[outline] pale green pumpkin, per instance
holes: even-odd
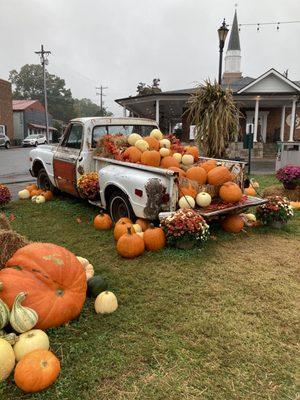
[[[8,324],[10,317],[10,311],[7,305],[0,299],[0,330]],[[3,287],[3,283],[1,281],[0,283],[0,292],[1,292]]]
[[[22,306],[21,303],[26,297],[26,292],[21,292],[16,296],[11,312],[10,319],[10,323],[14,330],[20,333],[26,332],[32,329],[36,324],[38,320],[38,315],[35,310],[31,309],[32,308]]]

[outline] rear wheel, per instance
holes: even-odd
[[[135,219],[135,215],[133,211],[132,207],[128,198],[123,192],[119,190],[114,190],[116,191],[112,192],[109,198],[108,206],[110,215],[113,221],[116,222],[121,218],[123,217],[127,217],[134,221]]]
[[[8,149],[11,147],[10,144],[11,143],[7,141],[5,144],[5,148]]]
[[[43,190],[45,191],[49,190],[53,192],[55,192],[55,188],[56,189],[51,182],[45,169],[43,168],[41,168],[38,172],[37,181],[38,187]]]
[[[35,147],[37,147],[38,146],[38,142],[35,142]]]

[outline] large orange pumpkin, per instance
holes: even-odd
[[[207,173],[205,169],[204,169],[200,166],[196,166],[188,169],[188,170],[186,173],[186,177],[191,180],[198,182],[201,186],[202,185],[206,183],[207,176]]]
[[[136,163],[140,161],[141,160],[141,156],[142,152],[137,148],[135,146],[131,146],[125,150],[123,154],[124,159],[130,161],[128,162]]]
[[[143,232],[147,229],[149,228],[150,223],[151,222],[145,219],[139,218],[138,218],[135,223],[136,224],[140,225],[140,228],[141,226]]]
[[[141,156],[141,160],[142,164],[155,167],[159,167],[160,163],[161,157],[159,152],[155,150],[149,150],[144,152],[143,152]],[[154,140],[156,140],[155,138]]]
[[[186,173],[183,169],[176,167],[168,167],[170,168],[167,168],[171,170],[179,173],[179,177],[186,177]]]
[[[214,160],[207,160],[207,161],[201,164],[201,167],[205,169],[207,173],[211,170],[215,168],[216,166],[217,168],[217,162]]]
[[[43,349],[37,349],[26,354],[18,363],[15,369],[14,378],[16,385],[22,390],[27,393],[33,393],[38,392],[50,386],[57,378],[61,370],[60,362],[56,356],[50,351]]]
[[[232,180],[232,176],[229,170],[224,166],[219,166],[214,168],[208,172],[207,179],[209,184],[217,186],[219,185],[223,185],[224,183]]]
[[[124,222],[126,223],[133,224],[133,223],[130,218],[126,217],[122,217],[115,223],[119,224],[117,223],[124,223]]]
[[[21,292],[26,292],[27,296],[22,305],[32,308],[38,313],[38,321],[35,328],[44,329],[59,326],[77,317],[81,312],[86,296],[86,276],[81,264],[73,253],[62,247],[48,243],[31,243],[17,250],[14,254],[7,262],[5,268],[0,271],[0,280],[3,284],[3,289],[0,293],[0,298],[11,308],[17,294]]]
[[[197,159],[198,161],[199,155],[199,151],[197,147],[195,146],[187,146],[185,149],[185,153],[188,154],[194,155],[193,156],[196,162]]]
[[[162,168],[167,168],[167,169],[171,167],[175,167],[180,168],[180,164],[179,164],[178,160],[171,156],[165,156],[167,157],[163,157],[160,164]]]
[[[143,236],[145,244],[147,250],[152,251],[156,251],[161,249],[165,247],[166,241],[165,234],[162,228],[158,227],[154,227],[154,225],[150,223],[150,227],[144,232],[144,236]]]
[[[131,231],[131,233],[135,233],[135,231],[133,226],[131,223],[121,222],[119,224],[119,222],[115,225],[114,232],[114,237],[117,242],[123,234],[124,235],[127,231],[129,227]]]
[[[232,182],[225,182],[221,187],[219,191],[219,195],[222,200],[227,203],[234,203],[239,202],[242,198],[243,194],[241,189],[240,188],[236,183]]]
[[[53,194],[50,190],[48,191],[44,191],[40,194],[43,195],[45,197],[46,201],[49,201],[53,199],[54,198]]]
[[[143,138],[149,145],[149,150],[154,150],[159,151],[160,147],[159,141],[154,137],[148,136]]]
[[[100,230],[108,230],[112,228],[113,223],[109,215],[102,212],[95,217],[93,224],[95,229]]]
[[[120,237],[117,243],[117,250],[118,252],[122,257],[131,259],[136,257],[143,253],[145,249],[145,246],[144,241],[140,236],[135,233],[131,233],[130,227],[127,227],[127,232]]]
[[[194,198],[196,197],[197,193],[197,191],[192,184],[188,179],[185,179],[179,186],[179,197],[186,196],[190,196]]]
[[[239,215],[233,214],[235,215],[230,215],[225,218],[222,222],[222,227],[225,231],[233,233],[237,233],[241,231],[243,229],[244,225],[244,219]]]

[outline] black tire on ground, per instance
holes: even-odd
[[[35,147],[37,147],[38,146],[38,142],[35,142]]]
[[[49,178],[45,169],[43,168],[41,168],[38,172],[37,180],[37,184],[40,189],[45,190],[49,190],[53,192],[54,194],[57,190],[56,189],[51,182]]]
[[[113,222],[117,222],[120,218],[125,217],[127,217],[134,221],[136,217],[133,211],[132,207],[128,198],[126,194],[125,194],[120,190],[116,190],[111,193],[111,194],[109,198],[108,205],[108,210]]]
[[[5,148],[8,149],[11,147],[10,144],[11,143],[7,141],[5,144]]]

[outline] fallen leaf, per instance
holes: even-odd
[[[82,222],[81,218],[77,217],[79,218],[76,218],[76,220],[78,224],[82,223]]]
[[[15,220],[15,215],[14,214],[10,214],[9,219],[10,223],[11,222]]]

